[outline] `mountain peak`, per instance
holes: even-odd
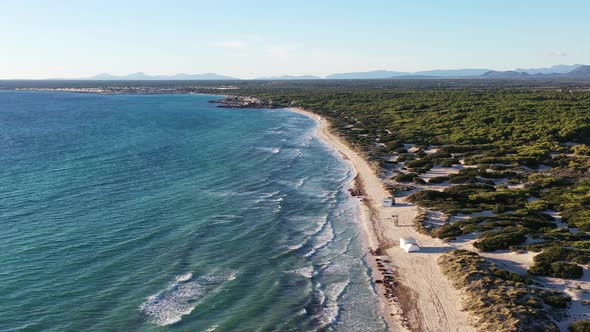
[[[568,76],[581,76],[590,77],[590,65],[581,65],[572,71],[568,73]]]

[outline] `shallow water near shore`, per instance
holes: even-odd
[[[360,241],[357,205],[345,190],[352,173],[341,157],[314,136],[314,121],[300,114],[279,110],[224,109],[207,102],[217,96],[189,95],[101,95],[62,93],[0,91],[0,260],[3,266],[0,272],[0,330],[83,330],[274,331],[328,330],[347,331],[384,331],[385,327],[363,257],[367,254]]]

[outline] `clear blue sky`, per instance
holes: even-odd
[[[432,69],[471,68],[514,69],[520,67],[542,67],[557,64],[590,63],[590,0],[448,0],[387,0],[380,1],[314,0],[283,1],[275,0],[214,0],[200,1],[178,0],[116,0],[89,1],[45,0],[3,0],[0,5],[0,78],[86,77],[100,73],[123,74],[141,71],[152,74],[195,73],[211,72],[244,78],[283,74],[300,75],[304,74],[325,75],[330,73],[381,69],[411,71]]]

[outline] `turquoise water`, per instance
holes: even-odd
[[[356,331],[381,331],[385,328],[364,260],[355,205],[345,191],[351,172],[342,159],[314,136],[314,122],[305,116],[282,110],[221,109],[207,102],[216,97],[192,95],[100,95],[42,92],[0,91],[0,330],[53,331],[307,331],[319,330]]]

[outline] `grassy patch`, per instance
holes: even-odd
[[[528,278],[499,268],[475,253],[463,250],[456,250],[444,254],[439,259],[439,264],[447,278],[452,282],[454,287],[465,292],[464,307],[476,320],[475,325],[478,331],[504,331],[557,332],[560,330],[552,320],[560,317],[561,309],[569,306],[571,299],[563,293],[539,287]]]
[[[584,320],[580,320],[576,321],[569,325],[568,330],[568,331],[573,332],[589,332],[590,330],[590,322],[589,318]]]

